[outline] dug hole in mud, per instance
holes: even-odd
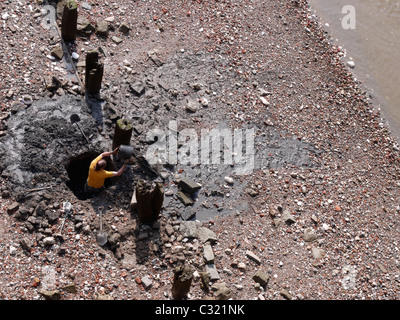
[[[205,121],[208,127],[230,128],[223,100],[215,99],[214,92],[236,90],[234,73],[214,71],[221,67],[221,59],[208,54],[176,53],[165,63],[151,66],[142,73],[121,83],[116,78],[102,92],[105,98],[102,102],[90,104],[85,97],[66,95],[52,99],[48,98],[37,101],[28,106],[22,104],[12,112],[7,122],[7,134],[0,139],[1,160],[0,174],[6,181],[11,195],[22,205],[15,218],[24,221],[27,232],[45,232],[56,234],[63,217],[61,202],[69,201],[73,204],[76,220],[90,220],[91,232],[95,237],[99,224],[97,215],[99,207],[104,207],[103,230],[111,235],[108,246],[118,258],[135,256],[138,261],[148,260],[146,254],[138,254],[134,239],[139,233],[139,224],[135,210],[130,211],[131,198],[138,181],[142,179],[162,182],[164,186],[164,200],[161,212],[163,217],[181,220],[207,220],[219,215],[235,214],[248,209],[246,176],[235,177],[233,184],[226,183],[225,177],[233,175],[232,165],[188,164],[156,165],[159,176],[148,175],[138,163],[127,167],[121,177],[108,179],[105,190],[101,195],[88,199],[83,192],[90,162],[103,151],[112,151],[112,142],[116,113],[130,120],[135,128],[131,143],[143,156],[151,141],[146,141],[146,129],[157,127],[166,129],[170,120],[179,120],[179,130],[190,125],[194,116],[214,121]],[[254,129],[254,170],[284,167],[288,165],[299,167],[312,165],[309,155],[320,151],[295,138],[285,138],[283,134],[272,127],[263,127],[258,123],[252,123],[247,126]],[[186,176],[202,186],[190,197],[193,202],[189,205],[185,204],[177,197],[179,180]],[[187,100],[197,101],[205,95],[211,103],[206,106],[197,105],[195,110],[187,110]],[[122,210],[130,212],[130,216],[119,220],[118,234],[112,227],[116,213]],[[116,157],[107,160],[107,170],[117,170],[123,165]],[[70,119],[71,114],[78,114],[80,118],[79,125],[83,132]],[[159,231],[151,233],[160,242]],[[136,89],[139,80],[140,92]],[[118,85],[119,91],[113,90]]]

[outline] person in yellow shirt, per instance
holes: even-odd
[[[127,164],[126,162],[118,171],[109,171],[105,170],[106,162],[103,158],[117,153],[118,149],[117,147],[114,151],[110,152],[104,152],[94,159],[91,163],[89,169],[88,178],[85,184],[85,192],[92,196],[100,193],[104,189],[104,185],[105,179],[122,175],[122,174]]]

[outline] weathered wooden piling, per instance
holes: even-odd
[[[71,42],[76,40],[77,34],[77,20],[78,16],[77,5],[76,1],[72,0],[67,0],[64,5],[63,13],[62,17],[61,26],[61,32],[63,40],[67,42]]]
[[[87,53],[86,58],[86,66],[85,81],[86,93],[92,95],[98,94],[100,92],[101,88],[102,79],[104,70],[104,66],[99,60],[99,53],[94,50]]]
[[[152,182],[152,183],[140,180],[136,187],[136,209],[139,219],[143,223],[149,223],[153,222],[157,220],[160,214],[163,203],[164,197],[164,189],[162,183],[156,182]]]
[[[174,299],[179,300],[186,298],[190,290],[191,283],[193,278],[193,271],[191,267],[189,266],[179,266],[175,268],[172,289],[172,294],[174,298]]]
[[[116,123],[113,141],[113,145],[112,146],[113,150],[121,145],[130,145],[130,139],[131,141],[133,127],[131,123],[126,119],[118,119]]]

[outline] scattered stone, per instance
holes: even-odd
[[[351,60],[347,62],[347,64],[350,68],[354,68],[355,66],[355,62]]]
[[[143,94],[145,90],[145,85],[142,80],[137,80],[134,82],[129,84],[130,89],[132,90],[135,95],[139,96]]]
[[[251,251],[249,250],[246,251],[246,256],[250,259],[259,264],[261,264],[261,261],[259,257]]]
[[[8,206],[7,209],[7,213],[11,215],[12,214],[16,213],[18,211],[19,207],[19,203],[18,202],[14,202]]]
[[[170,235],[174,234],[175,231],[173,227],[169,224],[168,223],[165,227],[165,230],[168,236],[172,236]]]
[[[121,23],[120,28],[119,26],[119,31],[125,34],[129,33],[130,29],[130,27],[125,23]]]
[[[312,228],[307,228],[304,233],[304,235],[303,237],[305,242],[312,242],[316,240],[317,238],[317,236],[315,232]]]
[[[203,250],[203,256],[206,263],[213,263],[214,261],[214,254],[211,245],[204,245]]]
[[[151,287],[152,285],[152,280],[147,276],[145,276],[141,278],[141,282],[145,289],[147,289]]]
[[[50,290],[45,290],[41,289],[43,290],[38,290],[38,293],[42,295],[46,300],[60,300],[61,298],[60,292],[57,290],[48,291]]]
[[[120,38],[116,36],[113,36],[112,39],[112,41],[116,43],[117,44],[123,43],[121,42],[124,41]]]
[[[270,104],[264,97],[260,96],[259,98],[264,105],[269,106]]]
[[[69,293],[73,293],[73,294],[77,293],[77,291],[76,284],[74,283],[70,283],[66,285],[61,289],[64,291]]]
[[[12,254],[12,256],[16,254],[17,252],[17,248],[13,247],[15,246],[10,245],[9,252],[11,256]]]
[[[27,251],[30,252],[32,250],[33,246],[33,245],[30,240],[29,240],[25,238],[20,241],[20,243],[21,247]]]
[[[235,184],[234,183],[234,179],[232,177],[226,176],[224,179],[225,182],[231,185]]]
[[[154,49],[154,50],[147,51],[149,52],[147,53],[149,57],[158,67],[163,65],[164,64],[160,59],[158,56],[158,51]]]
[[[63,49],[59,46],[55,46],[57,47],[54,47],[51,51],[50,55],[55,58],[55,59],[60,60],[63,58],[64,54]]]
[[[77,32],[84,35],[89,35],[95,31],[95,27],[93,27],[88,19],[84,17],[80,16],[78,16],[77,23]]]
[[[107,37],[109,32],[109,24],[105,21],[97,21],[96,25],[95,32],[97,35]]]
[[[210,278],[211,281],[215,281],[220,279],[220,277],[216,268],[214,264],[207,264],[206,267],[206,272],[209,274]]]
[[[282,219],[285,223],[290,224],[295,223],[296,221],[293,215],[287,210],[285,210],[282,215]]]
[[[195,182],[191,179],[187,177],[181,177],[179,182],[178,184],[178,188],[179,188],[183,191],[189,194],[193,194],[198,191],[201,187],[201,185]]]
[[[50,246],[55,244],[55,238],[53,237],[45,237],[43,240],[43,244],[46,245]]]
[[[264,286],[268,283],[269,277],[269,275],[265,273],[265,272],[261,270],[257,270],[253,277],[253,280],[258,283],[262,286]]]
[[[214,283],[211,287],[211,289],[216,300],[229,300],[231,297],[231,292],[229,288],[227,287],[226,283]]]
[[[204,107],[208,107],[209,103],[207,99],[208,98],[202,97],[201,97],[199,101],[202,106]]]
[[[273,220],[275,227],[277,227],[281,225],[283,221],[281,220],[283,219],[278,218],[274,218]]]
[[[237,268],[243,271],[246,269],[246,264],[242,262],[241,262],[237,264]]]
[[[387,273],[388,272],[386,268],[383,264],[379,263],[378,262],[378,266],[383,273]]]
[[[210,278],[210,274],[207,272],[201,272],[199,273],[201,280],[201,285],[202,289],[208,292],[210,288],[209,285],[211,280]]]
[[[183,192],[182,191],[178,191],[176,195],[179,200],[186,206],[193,205],[194,203],[194,201]],[[189,219],[184,219],[187,220]]]
[[[281,296],[288,300],[292,300],[292,296],[286,289],[282,289],[280,292]]]
[[[258,191],[253,189],[254,188],[247,188],[246,191],[250,196],[255,197],[260,193]]]
[[[92,6],[87,2],[82,2],[81,5],[82,8],[87,10],[91,10],[92,8]]]
[[[130,208],[131,210],[135,210],[137,207],[136,191],[136,189],[135,189],[132,195],[130,203]]]
[[[113,23],[115,22],[115,17],[114,16],[110,16],[110,17],[105,18],[105,21],[112,24]]]
[[[71,57],[73,58],[71,59],[78,60],[79,58],[79,54],[75,53],[77,52],[72,52]]]
[[[195,113],[198,109],[199,106],[197,101],[193,99],[187,99],[185,106],[186,111],[191,113]]]
[[[325,251],[322,249],[316,248],[312,248],[312,254],[315,259],[320,259],[325,255]]]
[[[218,239],[215,233],[211,230],[205,227],[201,227],[197,229],[197,236],[202,243],[204,243],[208,242],[213,243],[217,242]]]
[[[195,221],[182,221],[180,224],[179,231],[182,235],[183,237],[188,238],[196,238],[197,236],[197,226]]]

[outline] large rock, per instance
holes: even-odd
[[[214,292],[214,297],[218,300],[229,300],[231,297],[231,292],[229,288],[227,287],[225,283],[214,283],[211,288]]]
[[[264,286],[268,283],[269,277],[269,275],[264,272],[265,271],[259,270],[254,274],[253,279],[254,281],[258,283],[262,286]]]
[[[7,213],[11,215],[12,214],[13,214],[18,211],[19,207],[19,203],[18,202],[14,202],[10,204],[7,208]]]
[[[209,274],[210,278],[211,281],[215,281],[220,279],[219,273],[218,272],[214,264],[209,264],[207,265],[206,266],[206,272]]]
[[[186,206],[193,205],[194,203],[194,201],[188,196],[183,192],[182,191],[178,191],[176,195],[177,198]]]
[[[47,290],[39,290],[38,293],[42,295],[46,300],[60,300],[61,298],[60,292],[57,290],[51,290],[53,291]]]
[[[95,29],[87,18],[80,16],[77,21],[77,32],[84,35],[89,35],[95,31]]]
[[[183,191],[188,193],[189,194],[193,194],[198,191],[201,187],[201,185],[195,182],[191,179],[186,177],[182,177],[179,182],[178,184],[178,188],[179,188]]]
[[[257,264],[261,264],[261,261],[259,257],[251,251],[249,250],[246,251],[246,256],[250,259],[257,263]]]
[[[95,31],[97,35],[107,37],[109,32],[109,25],[107,21],[97,21]]]
[[[52,49],[50,54],[58,60],[61,60],[63,57],[64,53],[62,47],[58,46],[57,46]]]
[[[211,245],[204,245],[203,250],[203,256],[206,263],[210,263],[214,262],[214,254]]]
[[[305,242],[312,242],[316,240],[317,238],[317,236],[315,232],[312,228],[307,228],[304,233],[304,235],[303,237]]]
[[[211,230],[205,227],[200,227],[197,232],[197,236],[201,242],[205,243],[206,242],[215,243],[218,239],[215,233]]]
[[[289,211],[290,210],[285,210],[282,215],[282,220],[287,224],[291,224],[296,222],[295,218],[294,217]]]
[[[190,238],[196,238],[198,233],[197,232],[197,225],[195,221],[182,221],[180,224],[179,231],[182,235],[183,237]]]

